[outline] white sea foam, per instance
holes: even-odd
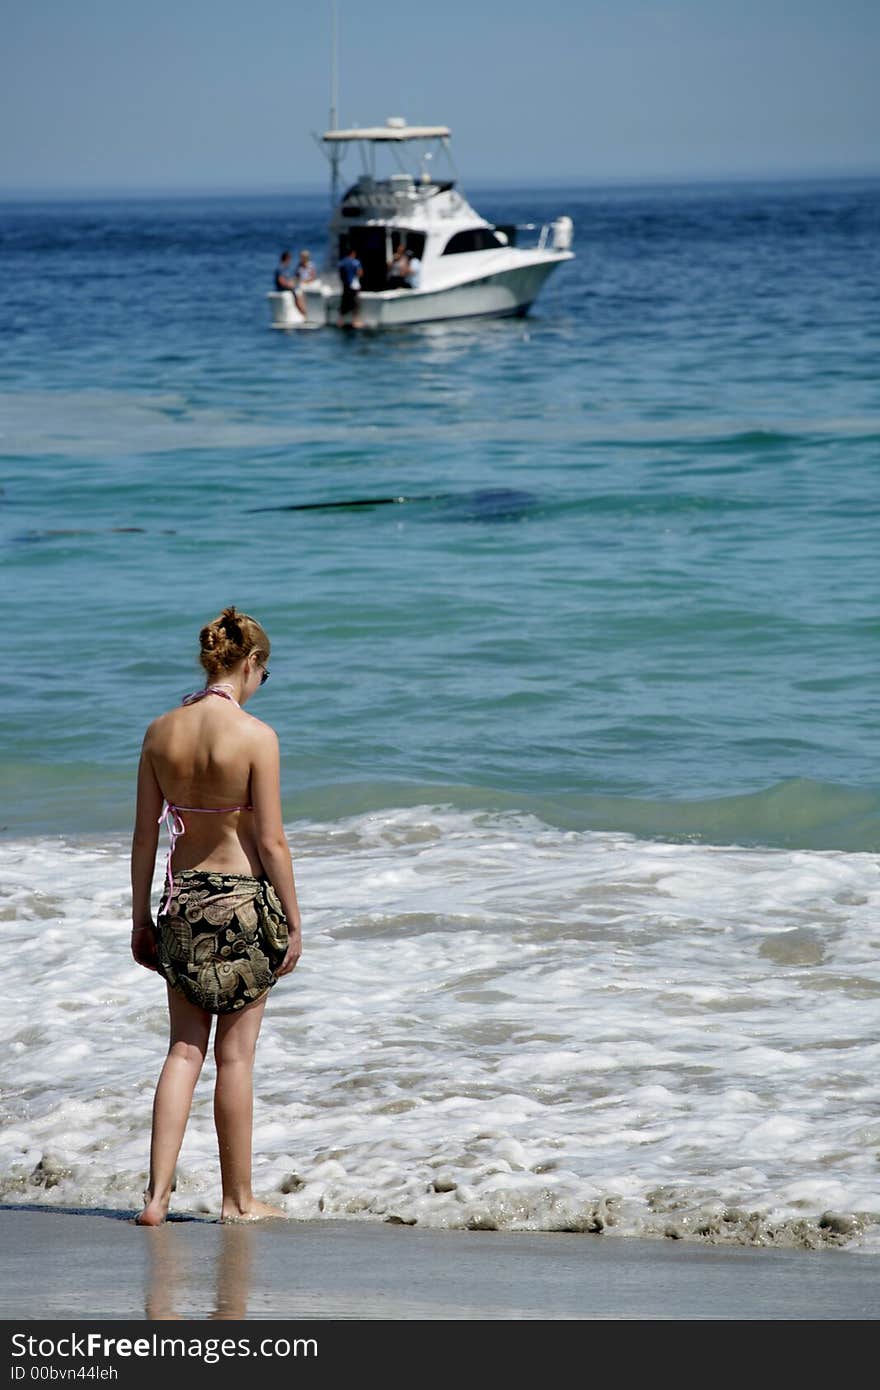
[[[422,807],[290,828],[305,922],[305,953],[295,973],[272,991],[256,1071],[255,1188],[300,1218],[333,1215],[457,1226],[598,1230],[758,1242],[844,1242],[863,1250],[880,1249],[877,999],[880,993],[877,865],[871,856],[654,843],[622,835],[556,831],[529,818]],[[12,842],[0,846],[0,915],[5,931],[8,1010],[4,1022],[0,1195],[6,1201],[133,1208],[144,1184],[152,1091],[166,1045],[164,985],[128,958],[126,845],[55,838]],[[216,1212],[219,1185],[208,1074],[201,1081],[181,1158],[176,1209]]]

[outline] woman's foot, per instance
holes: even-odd
[[[144,1209],[135,1219],[135,1223],[144,1226],[157,1226],[163,1223],[167,1217],[168,1203],[151,1202],[147,1203]]]
[[[135,1219],[136,1224],[147,1226],[157,1226],[163,1224],[166,1218],[170,1202],[170,1198],[163,1200],[153,1199],[150,1193],[147,1189],[143,1194],[143,1198],[145,1205],[143,1210]]]
[[[287,1213],[282,1209],[251,1197],[248,1203],[240,1205],[224,1201],[222,1206],[220,1220],[225,1223],[240,1222],[251,1222],[269,1219],[287,1219]]]

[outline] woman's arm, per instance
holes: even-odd
[[[159,831],[158,821],[162,810],[163,796],[152,767],[147,748],[148,731],[144,741],[138,770],[136,816],[131,855],[132,913],[132,952],[136,961],[147,968],[156,970],[156,946],[150,899]]]
[[[282,975],[291,972],[301,954],[301,921],[289,848],[283,829],[280,788],[280,756],[277,736],[267,725],[258,730],[257,744],[251,771],[251,793],[258,850],[262,864],[277,894],[287,921],[289,933],[288,950],[283,963],[277,974]]]

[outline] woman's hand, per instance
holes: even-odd
[[[138,964],[150,970],[157,971],[157,951],[155,927],[151,919],[149,922],[133,927],[131,935],[131,948],[133,957]]]
[[[291,973],[300,958],[302,951],[301,928],[289,928],[289,937],[287,950],[283,962],[275,974],[279,977]]]

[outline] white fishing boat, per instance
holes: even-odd
[[[401,118],[389,118],[384,126],[327,130],[321,141],[331,166],[334,209],[330,221],[327,266],[314,282],[299,285],[307,312],[304,320],[289,290],[269,294],[273,328],[286,329],[337,324],[343,289],[338,270],[339,261],[352,248],[361,266],[357,312],[354,318],[366,328],[381,329],[475,317],[525,315],[550,274],[559,264],[572,259],[573,222],[565,214],[542,226],[492,224],[475,212],[459,188],[450,152],[450,130],[445,126],[411,127]],[[361,156],[361,174],[338,200],[336,193],[342,156],[352,146]],[[448,177],[437,177],[434,159],[448,166]]]

